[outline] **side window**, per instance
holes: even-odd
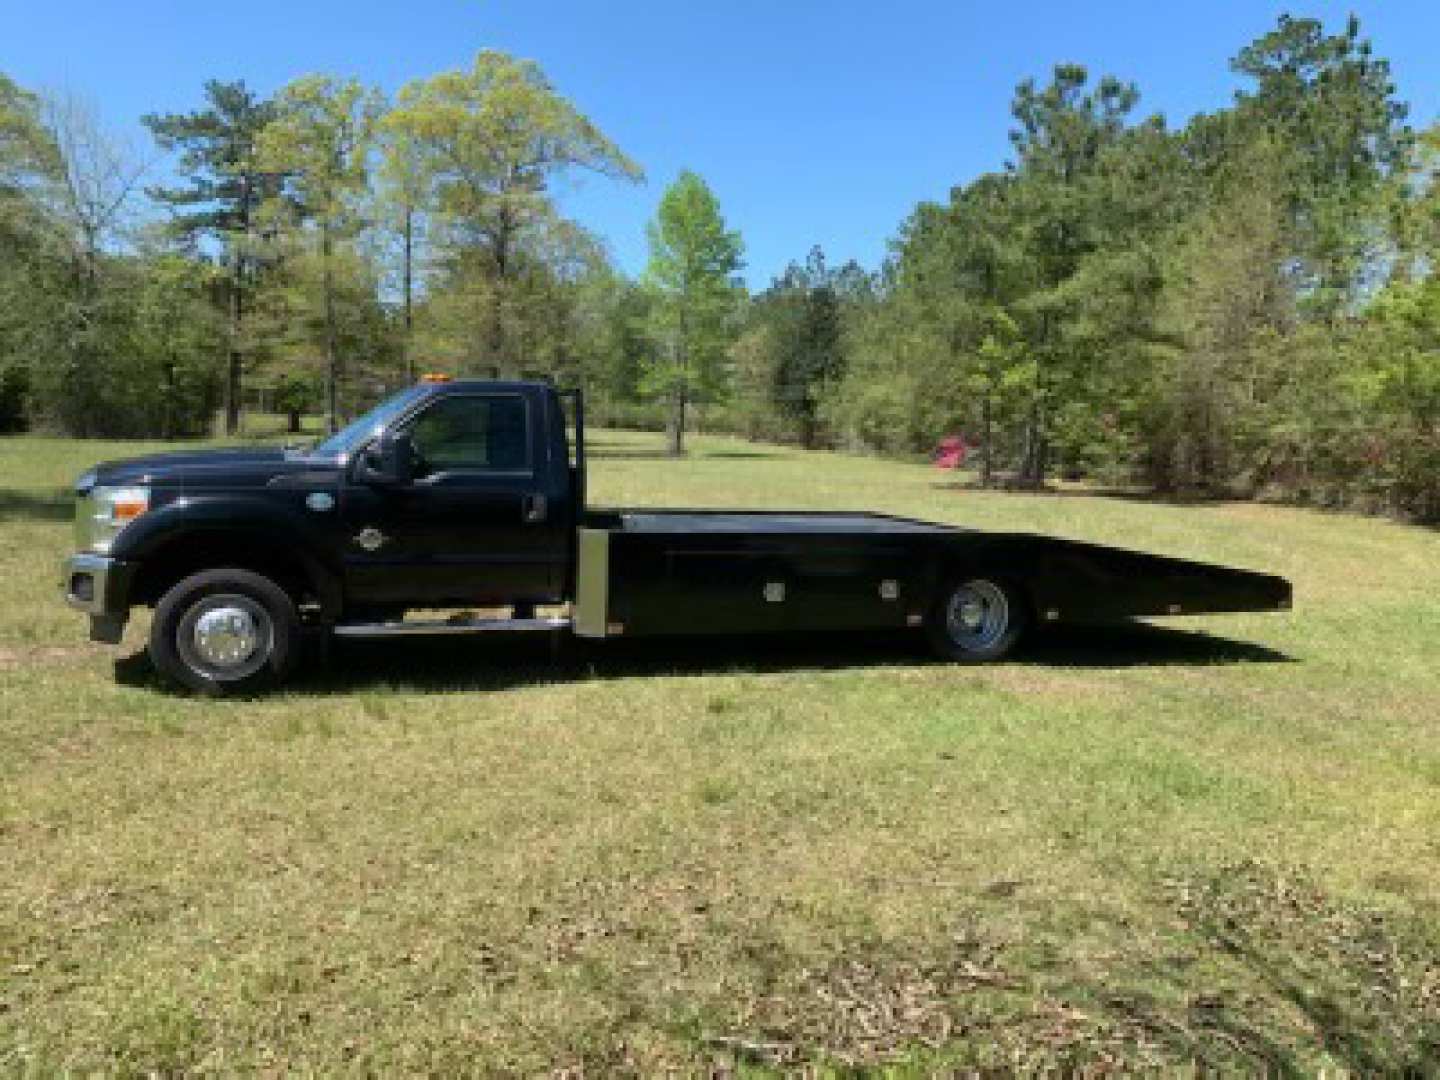
[[[413,423],[411,433],[417,460],[417,471],[421,473],[459,469],[467,470],[524,471],[530,469],[528,419],[525,400],[518,396],[457,396],[444,398],[425,410]]]

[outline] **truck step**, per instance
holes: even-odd
[[[399,621],[337,624],[332,630],[336,637],[364,639],[403,636],[470,634],[492,632],[516,633],[569,630],[573,624],[570,618],[494,618],[484,619],[417,621]]]

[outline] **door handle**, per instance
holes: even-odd
[[[540,523],[546,520],[547,512],[547,500],[545,495],[532,493],[524,496],[522,502],[522,512],[525,523]]]

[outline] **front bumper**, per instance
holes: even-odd
[[[90,640],[112,643],[120,642],[129,612],[128,592],[135,565],[105,556],[85,553],[70,556],[63,564],[61,587],[66,603],[90,616]]]

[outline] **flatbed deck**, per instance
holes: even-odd
[[[579,530],[576,632],[585,637],[907,627],[922,625],[957,574],[985,572],[1007,581],[1022,582],[1032,622],[1093,621],[1223,611],[1270,610],[1289,606],[1289,584],[1276,577],[1144,553],[1025,533],[996,533],[878,513],[620,508],[587,510]]]

